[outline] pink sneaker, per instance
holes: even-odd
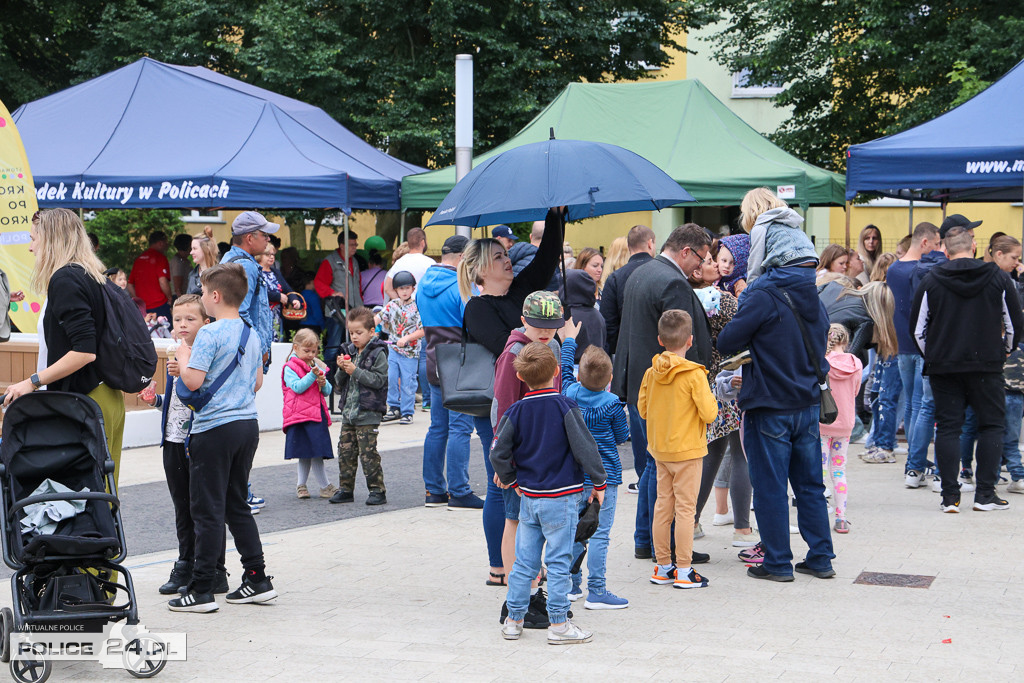
[[[760,542],[752,547],[744,549],[738,553],[738,558],[745,563],[756,564],[762,564],[765,558],[763,543]]]

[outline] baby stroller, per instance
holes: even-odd
[[[114,465],[106,447],[102,414],[97,404],[83,395],[42,390],[16,399],[5,413],[0,451],[0,543],[5,564],[16,572],[12,577],[13,608],[0,609],[0,662],[10,662],[12,677],[19,682],[40,683],[48,678],[53,663],[44,657],[33,660],[12,658],[10,633],[57,632],[102,633],[105,625],[124,620],[131,627],[139,623],[131,574],[119,564],[126,556],[126,546],[113,477]],[[163,654],[140,653],[135,639],[125,650],[124,667],[137,678],[155,676],[167,662]]]

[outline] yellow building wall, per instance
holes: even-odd
[[[242,211],[238,210],[222,210],[219,219],[213,217],[190,219],[182,223],[181,233],[192,235],[199,234],[207,224],[212,228],[215,242],[231,242],[231,224]],[[359,235],[360,247],[369,236],[376,235],[376,218],[372,212],[354,212],[350,218],[349,229]],[[318,234],[321,250],[329,250],[337,247],[337,239],[334,234],[332,226],[323,225]],[[291,236],[287,225],[283,224],[283,219],[277,216],[267,215],[269,221],[282,224],[282,228],[276,235],[282,239],[282,248],[291,246]],[[313,227],[307,226],[307,243]]]
[[[910,210],[906,207],[874,206],[856,205],[852,209],[850,219],[850,245],[856,246],[860,231],[868,224],[875,224],[882,231],[883,245],[886,251],[895,251],[896,243],[911,231],[913,226],[925,220],[939,226],[943,219],[942,207],[936,206],[923,207],[916,204],[913,210],[913,225],[910,224]],[[986,248],[993,233],[998,231],[1021,238],[1024,219],[1021,206],[1007,203],[949,203],[946,208],[946,215],[961,214],[973,221],[980,220],[984,223],[975,230],[975,238],[980,250]],[[831,243],[846,244],[846,217],[843,208],[831,208],[829,222],[830,228],[829,235]]]

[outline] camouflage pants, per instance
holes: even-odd
[[[368,491],[386,493],[380,455],[377,448],[378,425],[357,426],[342,424],[338,445],[339,488],[349,492],[354,491],[354,482],[360,460],[361,460]]]

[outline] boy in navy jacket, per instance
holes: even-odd
[[[554,380],[559,371],[559,364],[552,349],[538,342],[531,342],[522,349],[514,362],[516,373],[532,390],[508,409],[499,423],[490,457],[500,486],[514,489],[522,498],[520,521],[516,537],[516,560],[508,580],[508,615],[502,627],[503,638],[510,640],[519,639],[530,600],[530,582],[539,572],[545,544],[549,586],[547,605],[549,619],[548,640],[551,644],[585,643],[592,639],[592,633],[576,626],[568,619],[571,562],[579,507],[583,496],[585,471],[594,486],[591,498],[603,502],[606,476],[596,442],[588,430],[578,406],[554,390]]]

